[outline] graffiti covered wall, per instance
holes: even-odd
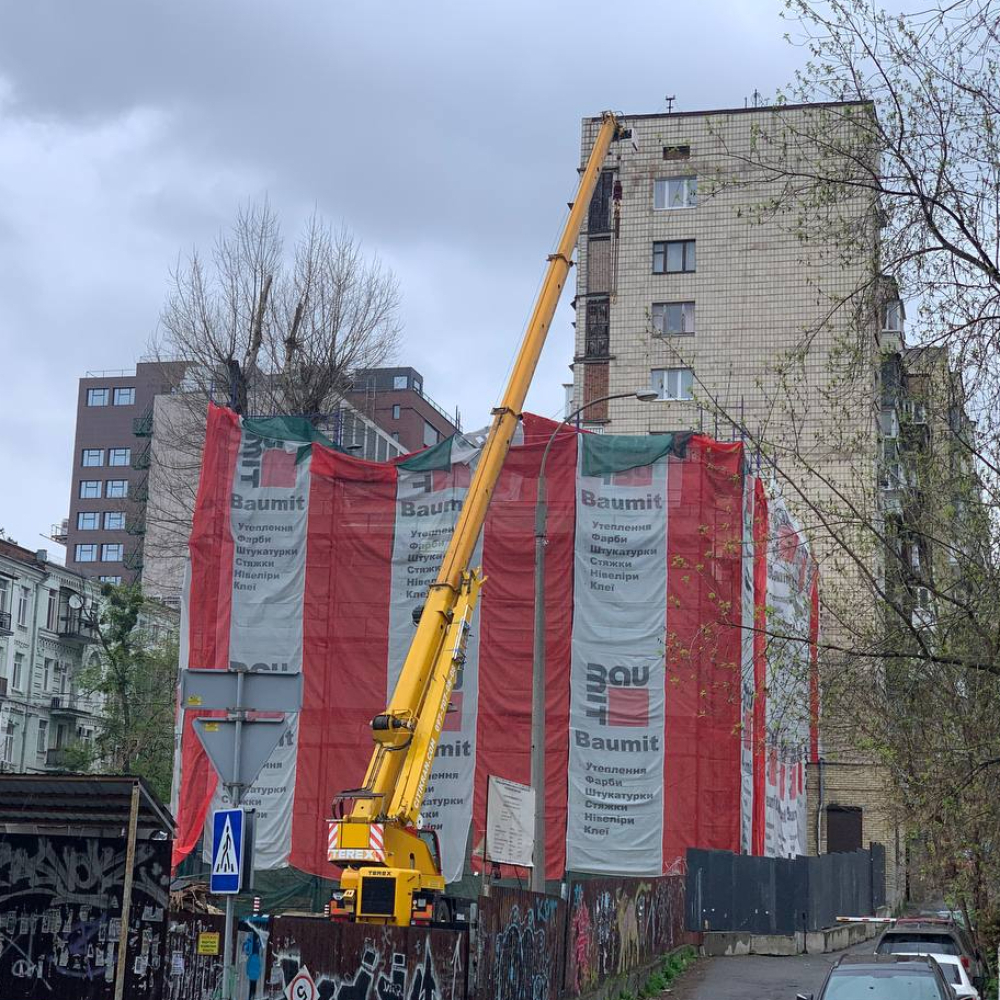
[[[277,987],[281,997],[302,969],[306,969],[316,985],[318,1000],[465,1000],[468,962],[468,935],[461,932],[415,928],[397,928],[333,923],[320,919],[285,917],[273,920],[270,936],[270,958],[269,989]]]
[[[122,901],[126,852],[124,840],[58,836],[6,835],[0,840],[0,994],[7,1000],[25,1000],[42,995],[65,1000],[104,1000],[113,996],[117,958],[122,938]],[[161,994],[169,885],[170,844],[166,841],[140,841],[137,846],[129,921],[125,995],[136,1000],[159,1000]]]
[[[476,970],[476,997],[480,1000],[557,1000],[561,991],[566,909],[562,899],[510,888],[494,888],[489,897],[481,897]]]
[[[221,944],[225,922],[222,915],[197,915],[186,913],[171,913],[169,923],[165,962],[166,984],[162,1000],[212,1000],[220,994],[222,982]],[[219,934],[219,954],[199,954],[198,942],[201,936]]]
[[[606,979],[627,973],[692,940],[684,928],[684,879],[680,875],[652,879],[626,878],[621,879],[601,878],[573,884],[570,892],[569,923],[565,962],[565,993],[577,996],[596,988]]]

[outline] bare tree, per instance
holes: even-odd
[[[208,264],[196,250],[171,275],[171,290],[161,318],[162,332],[155,349],[158,358],[190,362],[189,376],[205,393],[226,394],[236,365],[247,390],[246,404],[253,412],[316,415],[323,413],[347,387],[352,371],[382,365],[394,355],[400,330],[398,282],[376,257],[365,258],[359,243],[344,227],[336,231],[314,214],[286,256],[278,218],[266,200],[242,207],[231,230],[220,235]]]
[[[401,329],[399,282],[376,256],[366,256],[356,238],[345,228],[334,229],[314,213],[290,249],[286,250],[278,217],[266,199],[242,207],[232,228],[220,234],[208,259],[195,249],[171,274],[170,288],[152,351],[176,392],[157,398],[149,484],[137,497],[145,520],[144,585],[148,593],[172,599],[178,592],[200,468],[206,406],[211,399],[251,416],[299,415],[327,428],[356,372],[392,361]]]

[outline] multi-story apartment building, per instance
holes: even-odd
[[[0,539],[0,770],[38,772],[62,767],[66,748],[78,741],[92,738],[102,708],[97,700],[78,690],[77,674],[95,653],[95,635],[88,620],[99,599],[97,585],[87,578],[50,562],[44,550],[32,551]]]
[[[65,537],[67,567],[87,577],[110,583],[133,582],[141,572],[141,556],[129,515],[137,505],[141,508],[149,463],[148,438],[145,431],[150,422],[154,397],[168,391],[183,373],[183,365],[139,364],[135,370],[90,372],[79,383],[69,514]]]
[[[802,492],[785,491],[825,569],[824,601],[845,606],[858,596],[860,573],[832,571],[848,531],[831,511],[848,496],[855,510],[878,515],[880,332],[879,295],[859,296],[858,290],[879,288],[876,247],[880,214],[870,196],[841,192],[821,210],[795,198],[796,187],[783,172],[762,167],[758,151],[768,143],[793,158],[804,156],[813,124],[846,129],[869,109],[863,103],[840,103],[630,116],[634,144],[616,143],[608,156],[578,246],[572,409],[601,398],[652,386],[660,397],[650,403],[627,397],[596,404],[583,413],[582,426],[610,433],[646,434],[693,428],[720,437],[740,436]],[[899,832],[887,808],[884,781],[873,763],[851,745],[850,728],[824,718],[822,782],[812,768],[809,839],[812,850],[842,845],[845,815],[859,847],[875,840],[887,845],[890,887],[896,882]],[[582,157],[587,158],[601,123],[585,119],[582,130]],[[836,634],[838,613],[827,618],[827,637]],[[848,231],[855,243],[846,253],[842,235]]]
[[[411,367],[364,369],[354,374],[351,388],[345,395],[355,409],[381,426],[409,453],[436,444],[459,429],[457,418],[453,419],[423,391],[423,376]]]
[[[133,371],[91,372],[80,380],[69,519],[53,530],[53,539],[67,545],[67,567],[89,578],[110,583],[141,581],[148,595],[174,605],[179,596],[187,538],[200,466],[204,411],[208,398],[228,402],[227,385],[195,372],[184,362],[140,362]],[[456,429],[442,409],[424,394],[422,376],[412,368],[373,369],[354,379],[356,388],[318,419],[318,427],[336,444],[370,461],[383,461],[436,442]]]

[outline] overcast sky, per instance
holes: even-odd
[[[663,111],[665,94],[676,95],[676,110],[741,106],[755,88],[768,95],[789,81],[803,54],[785,42],[780,0],[702,0],[698,3],[490,0],[408,3],[377,0],[85,0],[0,1],[0,334],[4,371],[0,399],[0,525],[28,548],[51,545],[38,536],[68,513],[77,379],[90,370],[129,368],[146,352],[177,255],[210,243],[246,199],[268,193],[290,237],[314,206],[333,222],[342,222],[393,268],[401,283],[405,331],[398,360],[423,372],[427,393],[449,410],[460,406],[465,427],[481,426],[498,394],[576,183],[580,119],[610,107],[630,114]],[[551,415],[559,410],[573,349],[567,294],[529,396],[529,409]]]

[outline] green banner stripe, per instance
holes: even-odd
[[[581,460],[580,475],[587,477],[597,477],[617,473],[652,464],[669,453],[680,458],[685,458],[691,432],[675,432],[661,435],[638,436],[585,434],[581,436]]]
[[[398,463],[398,468],[410,471],[429,471],[450,470],[452,462],[451,457],[454,434],[435,445],[425,449]]]

